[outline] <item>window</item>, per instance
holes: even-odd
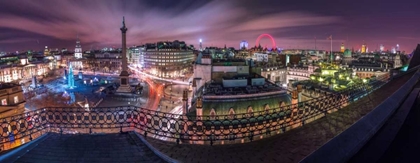
[[[7,100],[6,99],[2,99],[1,101],[1,105],[7,105]]]
[[[210,118],[211,120],[215,119],[216,113],[214,108],[212,108],[210,112]]]
[[[252,106],[248,106],[248,108],[247,112],[249,115],[250,117],[252,115],[253,111]]]
[[[19,103],[19,101],[18,96],[15,96],[14,98],[14,102],[15,104]]]
[[[229,110],[229,117],[230,119],[234,119],[235,117],[235,113],[233,108],[231,107]]]
[[[269,113],[270,107],[268,104],[265,104],[264,107],[265,112],[268,113]]]

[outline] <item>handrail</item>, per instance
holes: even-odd
[[[321,147],[302,160],[301,162],[345,162],[347,161],[376,133],[405,99],[406,96],[410,93],[412,89],[418,81],[420,77],[419,71],[420,66],[417,66],[398,76],[399,77],[405,74],[417,71],[415,75],[413,76],[400,88],[368,114],[359,120],[343,132],[326,143]],[[331,157],[326,158],[327,155]]]
[[[129,106],[116,107],[112,108],[90,108],[89,111],[82,108],[45,108],[11,117],[0,119],[0,123],[2,130],[0,130],[0,138],[2,138],[0,145],[25,138],[32,138],[54,130],[63,131],[63,129],[115,129],[130,128],[134,129],[138,132],[156,138],[162,138],[168,141],[201,141],[211,142],[229,140],[244,140],[251,141],[255,138],[271,135],[273,133],[283,133],[289,130],[303,125],[345,106],[349,103],[371,91],[383,85],[383,83],[377,83],[372,86],[364,85],[366,86],[355,87],[355,92],[349,92],[346,95],[336,94],[325,95],[323,99],[316,99],[306,102],[249,114],[193,117],[182,115],[167,113]]]
[[[344,91],[338,93],[326,92],[321,97],[304,102],[258,112],[229,115],[203,116],[193,116],[174,114],[151,110],[132,106],[110,107],[98,107],[87,110],[81,107],[77,108],[54,107],[44,108],[14,116],[0,119],[0,145],[25,138],[31,139],[52,131],[66,129],[115,129],[130,128],[135,130],[139,133],[152,137],[164,139],[168,141],[182,141],[189,142],[193,141],[210,142],[230,140],[252,141],[254,139],[263,138],[278,133],[282,133],[320,118],[328,114],[346,106],[351,103],[384,85],[386,82],[378,80],[367,84],[356,85]]]

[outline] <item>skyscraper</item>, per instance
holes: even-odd
[[[384,50],[384,45],[381,44],[380,47],[380,52],[383,52]]]
[[[397,50],[396,49],[394,46],[391,51],[391,53],[395,54]]]
[[[203,51],[202,44],[202,39],[199,39],[199,50],[202,51]]]
[[[244,40],[242,41],[241,41],[239,49],[248,49],[248,42]]]

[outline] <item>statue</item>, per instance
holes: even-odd
[[[126,27],[125,26],[125,17],[123,15],[122,28]]]

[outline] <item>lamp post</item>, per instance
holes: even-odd
[[[172,85],[173,85],[171,80],[170,91],[170,99],[172,102]]]

